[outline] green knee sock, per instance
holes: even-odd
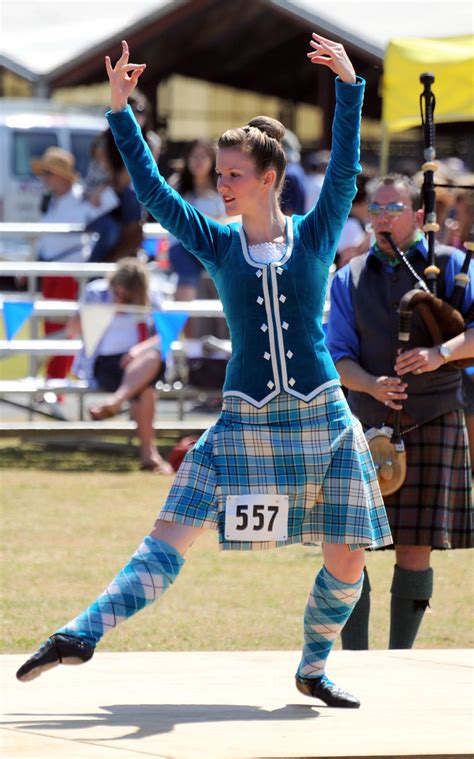
[[[431,568],[419,571],[405,570],[395,565],[391,591],[392,595],[389,645],[389,649],[408,649],[412,647],[433,591],[433,572]]]
[[[371,588],[367,570],[364,568],[364,580],[361,595],[341,633],[342,648],[346,650],[368,650],[369,646],[369,626],[370,604],[370,592]]]

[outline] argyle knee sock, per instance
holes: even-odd
[[[433,572],[431,568],[419,571],[406,570],[395,565],[391,591],[392,595],[391,602],[391,611],[389,645],[389,649],[408,649],[412,647],[433,591]]]
[[[369,627],[370,605],[370,592],[371,588],[369,579],[366,568],[364,571],[364,578],[360,597],[341,632],[341,636],[342,646],[344,650],[368,650],[369,646]]]
[[[185,560],[177,550],[166,542],[146,536],[140,546],[102,594],[84,611],[56,632],[81,638],[94,647],[106,632],[159,598],[175,580]]]
[[[297,673],[300,677],[311,678],[321,677],[324,673],[326,662],[335,640],[349,617],[360,595],[363,582],[363,573],[357,582],[353,584],[345,583],[337,579],[324,566],[317,576],[305,610],[304,621],[304,643],[302,656]]]

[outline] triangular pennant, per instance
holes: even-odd
[[[84,304],[80,306],[80,316],[84,350],[87,356],[91,356],[97,347],[102,337],[111,323],[115,315],[117,306],[114,304]]]
[[[8,340],[11,340],[32,314],[34,307],[34,303],[25,301],[3,301],[3,313],[6,336]]]
[[[161,353],[165,361],[169,352],[171,345],[177,338],[179,334],[182,330],[189,316],[187,312],[162,312],[154,311],[153,317],[156,330],[161,339]]]

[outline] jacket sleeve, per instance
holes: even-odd
[[[185,247],[199,259],[212,275],[219,267],[220,249],[230,243],[230,230],[226,225],[221,225],[205,216],[188,203],[165,181],[160,172],[129,106],[119,112],[109,111],[106,115],[116,143],[131,178],[138,199],[161,225],[182,242]]]
[[[336,273],[332,282],[330,296],[330,306],[326,337],[326,345],[335,364],[344,357],[359,362],[359,343],[350,291],[350,270],[348,264]]]
[[[306,243],[318,258],[329,264],[333,261],[341,232],[349,214],[356,191],[356,178],[361,170],[360,161],[360,124],[365,82],[358,76],[355,84],[344,83],[336,77],[336,105],[333,123],[331,155],[318,201],[315,207],[307,213],[300,225],[301,234],[304,238]]]

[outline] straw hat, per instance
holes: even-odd
[[[52,146],[46,150],[41,158],[32,160],[31,165],[32,169],[35,174],[39,175],[46,171],[74,183],[79,178],[75,170],[75,159],[73,154],[61,148]]]

